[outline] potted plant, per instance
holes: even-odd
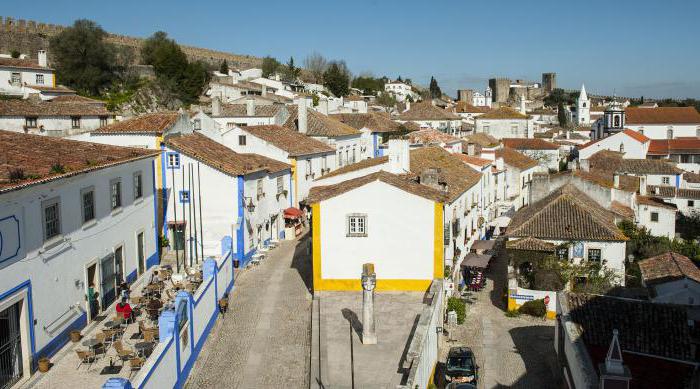
[[[80,341],[82,337],[80,331],[78,330],[73,330],[71,331],[70,332],[70,338],[73,343],[76,343]]]
[[[43,373],[49,372],[48,371],[50,367],[50,361],[49,359],[45,357],[41,357],[38,361],[38,370]]]

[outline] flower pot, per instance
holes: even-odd
[[[38,360],[38,370],[43,373],[48,372],[50,367],[50,360],[47,358],[43,357]]]
[[[80,341],[82,337],[80,331],[78,330],[73,330],[71,331],[70,332],[70,340],[74,343],[76,343]]]

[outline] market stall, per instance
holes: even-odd
[[[285,239],[292,240],[302,234],[303,228],[304,212],[297,208],[291,207],[284,210],[285,230]]]

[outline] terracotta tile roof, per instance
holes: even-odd
[[[39,66],[38,62],[36,60],[30,59],[10,58],[0,57],[0,67],[8,67],[28,69],[43,70],[53,70],[52,68]]]
[[[236,83],[234,83],[223,81],[215,81],[211,83],[218,84],[226,86],[238,88],[244,90],[254,91],[258,92],[262,92],[262,85],[253,82],[240,80]],[[275,89],[273,88],[267,88],[270,89]]]
[[[220,115],[211,117],[248,117],[247,112],[247,104],[227,104],[221,103],[221,110]],[[280,110],[284,108],[284,105],[278,104],[268,104],[264,105],[258,103],[255,107],[254,117],[273,117],[277,115]]]
[[[470,188],[479,183],[481,179],[481,174],[472,168],[465,165],[460,158],[459,158],[440,147],[430,146],[414,149],[410,151],[410,166],[411,172],[415,175],[419,175],[427,169],[432,168],[439,169],[439,182],[445,182],[448,187],[447,194],[450,202],[455,200]]]
[[[408,133],[407,136],[412,144],[436,145],[440,145],[442,143],[447,144],[451,144],[461,142],[460,139],[444,132],[430,128],[429,129],[425,129]]]
[[[160,151],[123,147],[70,140],[59,138],[5,131],[0,130],[0,193],[79,174],[135,160],[157,156]],[[25,179],[11,180],[10,172],[21,170]],[[52,173],[52,167],[59,163],[66,173]]]
[[[636,200],[639,205],[643,205],[652,206],[676,211],[677,207],[675,205],[665,202],[661,199],[657,197],[636,195]]]
[[[700,270],[692,260],[680,254],[673,252],[668,252],[663,254],[642,260],[638,262],[645,284],[650,285],[688,278],[696,282],[700,283]]]
[[[333,153],[335,149],[325,143],[308,136],[279,125],[262,125],[258,126],[250,126],[242,127],[242,130],[262,139],[287,152],[291,156],[299,156],[322,153]]]
[[[623,159],[621,153],[607,150],[602,150],[593,154],[589,159],[589,166],[590,170],[598,170],[610,172],[640,174],[665,174],[672,175],[681,174],[683,171],[675,166],[675,164],[667,160],[653,159]]]
[[[362,134],[360,131],[340,121],[307,107],[307,135],[317,137],[337,137]],[[298,113],[298,106],[288,106],[289,116],[284,125],[286,127],[298,131],[297,123]]]
[[[257,102],[261,102],[261,105],[263,105],[270,102],[275,103],[288,104],[293,102],[293,99],[287,97],[269,93],[265,95],[245,95],[228,103],[233,104],[245,104],[246,99],[252,99]]]
[[[494,162],[490,160],[477,157],[464,154],[455,154],[457,157],[466,163],[482,167],[489,165],[493,163]]]
[[[429,101],[412,104],[409,110],[401,113],[398,120],[409,121],[444,120],[461,120],[460,116],[446,110],[432,105]]]
[[[448,200],[445,192],[420,184],[414,179],[407,175],[399,175],[393,174],[383,171],[379,171],[360,177],[348,180],[332,185],[311,188],[307,201],[310,204],[315,203],[332,198],[375,181],[380,181],[386,183],[409,193],[431,200],[438,202],[444,202]]]
[[[402,123],[403,128],[408,131],[410,132],[417,131],[424,129],[424,127],[421,127],[421,125],[415,122],[411,121],[407,121],[407,122]]]
[[[604,112],[607,108],[606,106],[602,105],[594,105],[590,107],[590,112]]]
[[[529,112],[528,113],[532,115],[536,114],[539,115],[557,115],[557,113],[555,110],[547,108],[537,108],[539,109],[535,109]]]
[[[691,334],[688,324],[687,311],[683,306],[653,303],[644,301],[605,296],[567,293],[566,297],[570,319],[577,324],[586,345],[600,347],[607,349],[612,338],[613,330],[618,330],[620,346],[622,350],[681,360],[694,360],[691,347]]]
[[[376,112],[370,113],[351,113],[335,114],[329,115],[330,117],[359,130],[366,128],[373,132],[382,133],[387,133],[403,131],[404,127],[400,124],[392,120],[388,115]]]
[[[384,157],[371,158],[365,159],[350,165],[346,165],[335,170],[316,179],[315,181],[319,181],[327,178],[337,176],[348,173],[353,172],[372,167],[384,164],[388,162],[388,156],[382,156]]]
[[[500,144],[499,140],[492,136],[486,133],[475,133],[466,137],[466,141],[469,143],[474,143],[479,145],[483,147],[496,147]]]
[[[700,174],[691,172],[687,172],[683,173],[683,178],[686,182],[691,183],[700,183]]]
[[[648,108],[640,108],[628,107],[625,111],[625,120],[627,124],[633,124],[637,125],[646,124],[700,124],[700,115],[694,107],[670,107]]]
[[[700,200],[700,189],[676,188],[672,186],[661,186],[647,185],[647,194],[654,195],[659,197],[668,198],[674,198],[674,197],[682,199]]]
[[[505,147],[517,150],[557,150],[560,148],[558,146],[550,142],[537,138],[503,138],[502,142]]]
[[[165,144],[171,149],[176,150],[204,163],[213,168],[231,176],[239,176],[261,171],[266,171],[273,173],[291,169],[290,165],[256,154],[237,153],[225,146],[203,135],[196,133],[186,135],[176,135],[165,138]]]
[[[90,104],[81,104],[73,102],[54,102],[50,100],[45,101],[32,99],[6,99],[0,101],[0,116],[35,116],[39,117],[46,116],[108,116],[113,115],[102,105]]]
[[[630,137],[635,140],[641,143],[645,143],[649,141],[651,139],[642,134],[636,131],[629,129],[624,129],[622,132]]]
[[[167,111],[169,112],[148,113],[121,121],[115,122],[91,132],[95,134],[146,134],[161,135],[170,128],[177,122],[179,116],[179,112]]]
[[[553,253],[555,250],[555,245],[549,242],[544,241],[536,238],[530,237],[526,237],[521,239],[507,241],[506,248],[512,250],[523,250],[532,251],[549,252]]]
[[[648,151],[648,155],[658,155],[681,154],[700,154],[700,138],[678,138],[676,139],[655,139],[651,140]]]
[[[75,93],[75,91],[71,89],[61,85],[56,86],[38,85],[25,85],[29,88],[40,91],[41,92],[46,92],[69,93]]]
[[[487,120],[510,119],[529,119],[530,117],[519,112],[509,107],[501,107],[485,114],[474,118],[477,120]]]
[[[65,95],[60,95],[55,97],[50,100],[55,103],[57,102],[84,103],[88,103],[104,105],[107,104],[103,101],[82,96],[74,94],[67,94]]]
[[[541,239],[621,241],[628,240],[614,223],[614,215],[609,211],[603,208],[593,200],[570,184],[553,191],[549,195],[537,202],[516,212],[508,228],[507,235],[513,237],[533,237]]]
[[[633,210],[629,207],[625,205],[618,201],[612,201],[610,206],[610,210],[614,213],[622,217],[630,220],[634,220],[635,215]]]
[[[361,96],[351,95],[343,97],[344,101],[365,101],[365,99]]]
[[[475,106],[466,102],[462,101],[458,101],[456,104],[455,111],[458,113],[485,113],[490,112],[491,108],[487,106]]]
[[[516,167],[521,170],[525,170],[534,167],[538,165],[537,161],[515,150],[510,148],[505,147],[500,149],[496,150],[496,158],[503,158],[505,164]]]

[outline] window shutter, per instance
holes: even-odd
[[[443,237],[444,239],[444,246],[449,246],[450,238],[450,223],[447,223],[444,227]]]

